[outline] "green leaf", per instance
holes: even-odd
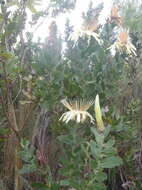
[[[101,167],[104,168],[114,168],[114,167],[122,165],[122,163],[123,163],[121,158],[120,157],[112,156],[113,157],[109,157],[104,159],[103,160],[101,163]]]
[[[47,185],[40,183],[32,183],[32,187],[40,188],[38,189],[41,190],[58,190],[59,189],[59,185],[57,184],[53,184]]]
[[[38,171],[37,170],[37,168],[35,164],[25,164],[22,168],[21,170],[20,168],[20,174],[26,174],[34,172]]]
[[[81,148],[86,155],[85,157],[89,158],[90,157],[90,153],[86,147],[82,144],[81,143]],[[92,154],[93,154],[93,153],[92,152]]]
[[[110,139],[104,144],[106,148],[107,147],[111,147],[115,144],[115,140],[114,139]]]
[[[36,187],[41,189],[39,190],[47,190],[48,186],[47,188],[47,185],[39,183],[37,183],[33,182],[32,185],[32,187]]]
[[[97,144],[100,145],[102,145],[104,141],[104,135],[97,132],[98,131],[94,128],[91,128],[91,130],[95,136]]]
[[[96,143],[97,142],[91,141],[90,144],[91,148],[91,152],[93,156],[97,158],[98,157],[100,157],[101,152],[101,148],[98,147]]]
[[[60,135],[58,138],[59,141],[66,144],[72,144],[72,140],[70,139],[68,135]]]
[[[66,180],[61,180],[60,183],[61,186],[69,186],[70,184],[69,180],[65,179]]]
[[[107,126],[104,131],[104,134],[105,138],[109,135],[111,128],[111,126]]]
[[[102,183],[95,183],[94,188],[94,190],[106,190],[106,186]]]
[[[105,181],[107,178],[107,174],[101,171],[97,173],[95,177],[96,181],[101,182]]]
[[[115,147],[112,146],[115,144],[115,140],[114,139],[110,139],[109,141],[104,144],[103,145],[103,152],[106,156],[110,156],[111,155],[112,156],[116,154],[117,152]]]

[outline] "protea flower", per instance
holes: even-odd
[[[131,39],[129,35],[129,31],[127,30],[122,29],[119,33],[117,39],[117,40],[110,48],[113,52],[113,50],[117,50],[121,52],[125,51],[129,54],[137,55],[136,54],[136,50],[135,46],[131,43]]]
[[[93,32],[97,32],[96,31],[100,26],[98,19],[99,18],[95,18],[94,20],[89,23],[88,23],[85,25],[84,30],[88,30]]]
[[[97,125],[97,127],[100,132],[104,131],[105,128],[104,125],[102,118],[102,115],[100,107],[99,99],[99,95],[96,95],[95,102],[95,114]]]
[[[110,24],[111,23],[115,22],[116,24],[121,25],[122,23],[122,19],[120,15],[119,14],[119,10],[117,6],[115,5],[113,5],[111,9],[111,13],[109,19]]]
[[[71,35],[70,39],[74,41],[76,43],[80,37],[82,37],[86,36],[91,37],[91,36],[95,38],[95,39],[98,43],[99,44],[101,45],[102,44],[102,40],[100,38],[99,34],[98,34],[95,32],[94,32],[93,28],[86,28],[88,29],[84,28],[80,28],[76,29],[74,33],[72,34],[74,35]]]
[[[64,113],[59,120],[61,120],[66,123],[67,123],[71,120],[75,120],[78,123],[82,122],[83,123],[86,119],[88,117],[90,118],[90,122],[93,123],[94,121],[94,120],[90,113],[87,112],[87,110],[91,107],[89,106],[93,105],[94,101],[88,101],[86,102],[83,100],[68,101],[65,99],[64,98],[61,102],[64,106],[70,110],[70,111]]]

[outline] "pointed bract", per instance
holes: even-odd
[[[105,127],[104,129],[104,124],[102,119],[102,115],[100,107],[99,99],[99,95],[97,93],[95,100],[95,114],[97,125],[98,130],[102,132],[103,130],[104,132]]]

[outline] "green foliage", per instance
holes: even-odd
[[[3,135],[8,134],[9,130],[6,128],[0,128],[0,135]]]
[[[20,170],[20,174],[28,174],[34,172],[38,171],[37,170],[36,157],[34,155],[35,150],[34,147],[30,146],[29,142],[27,140],[23,139],[22,138],[21,147],[22,145],[22,150],[18,152],[18,154],[24,163],[23,167]]]
[[[53,16],[57,16],[59,13],[63,13],[69,10],[74,8],[76,3],[76,0],[51,0],[50,5],[53,9],[53,14],[52,12]]]
[[[78,189],[80,189],[84,188],[89,190],[94,188],[99,189],[106,189],[104,183],[104,182],[107,178],[107,177],[106,173],[102,170],[105,168],[114,168],[114,167],[122,165],[122,160],[121,158],[117,156],[117,151],[113,144],[115,143],[114,139],[109,136],[108,136],[110,131],[110,127],[106,128],[104,132],[104,133],[99,134],[95,128],[91,128],[93,135],[91,140],[87,142],[87,139],[83,139],[84,133],[83,129],[79,129],[76,125],[76,128],[72,128],[68,131],[68,135],[63,135],[58,137],[59,141],[67,148],[64,151],[64,158],[60,159],[63,166],[63,169],[61,169],[60,173],[68,179],[61,181],[61,184],[65,184],[63,185],[68,186]],[[81,176],[85,176],[83,178],[83,180]]]
[[[33,185],[32,186],[36,188],[40,188],[42,190],[58,190],[60,186],[58,184],[54,184],[46,185],[39,183],[33,183]]]
[[[141,33],[142,29],[141,24],[142,24],[141,17],[142,15],[141,10],[141,6],[142,6],[140,1],[135,0],[133,1],[130,0],[126,2],[124,0],[123,5],[124,8],[125,6],[125,10],[124,11],[122,7],[122,14],[124,18],[124,24],[125,26],[130,28],[132,32],[136,33],[135,32]]]
[[[38,19],[49,14],[56,16],[74,8],[76,1],[56,0],[52,0],[48,6],[49,13],[38,11],[37,5],[42,2],[38,0],[18,1],[12,1],[1,2],[0,23],[0,63],[0,114],[5,123],[0,123],[0,143],[1,151],[0,168],[2,172],[10,165],[3,160],[9,152],[8,147],[6,150],[6,145],[15,142],[15,137],[13,134],[19,135],[21,141],[20,150],[17,157],[21,159],[21,166],[18,173],[24,178],[30,176],[27,180],[34,189],[48,189],[55,190],[71,188],[78,190],[113,190],[120,189],[124,186],[134,190],[140,190],[141,188],[141,126],[142,122],[141,115],[141,109],[142,105],[141,100],[142,94],[141,89],[142,79],[141,54],[142,50],[141,33],[141,7],[131,2],[123,4],[122,15],[124,19],[123,27],[129,27],[131,40],[137,49],[137,56],[133,57],[123,53],[118,52],[113,56],[108,48],[114,43],[116,30],[120,27],[107,21],[103,26],[100,25],[97,31],[104,43],[99,45],[93,37],[87,37],[79,38],[77,44],[69,37],[73,32],[73,27],[68,19],[66,24],[65,33],[65,38],[59,34],[58,25],[53,21],[49,28],[49,34],[44,42],[33,42],[33,38],[34,34],[27,32],[25,36],[23,35],[27,20],[27,7],[33,13],[33,23],[38,23]],[[74,99],[78,98],[95,99],[96,94],[100,94],[100,102],[102,113],[102,118],[104,127],[102,131],[98,131],[97,124],[98,122],[97,117],[94,126],[86,121],[77,126],[73,120],[67,125],[58,120],[65,110],[59,102],[64,98]],[[33,137],[35,137],[34,131],[35,125],[39,131],[41,144],[47,148],[41,153],[45,153],[48,149],[47,163],[41,164],[37,153],[39,148],[37,144],[31,145]],[[88,11],[83,14],[84,26],[96,19],[102,9],[103,5],[101,4],[96,8],[91,3]],[[40,112],[40,108],[45,108],[49,115],[48,118],[43,118],[48,130],[45,130],[44,125],[39,129],[37,125]],[[17,124],[19,130],[14,131],[10,124],[14,121],[14,117],[10,118],[13,113],[10,106],[13,106]],[[52,155],[53,153],[50,136],[57,142],[57,153],[53,159]],[[12,185],[9,189],[13,189],[14,181],[14,169],[12,169]],[[16,4],[16,10],[12,11],[7,10]],[[91,115],[95,115],[94,108],[90,109]],[[1,187],[6,189],[3,181],[0,181]],[[66,47],[64,52],[62,48],[63,44]],[[1,174],[2,180],[6,178]],[[43,138],[47,138],[45,142]],[[16,168],[14,164],[12,168]]]

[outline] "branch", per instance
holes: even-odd
[[[19,75],[20,81],[20,85],[19,90],[13,101],[13,103],[14,103],[20,94],[22,90],[22,79],[21,75]]]
[[[7,120],[9,125],[8,125],[10,129],[14,132],[16,136],[20,143],[20,139],[21,139],[19,134],[18,131],[15,130],[9,118],[8,114],[6,110],[4,99],[2,92],[2,90],[0,90],[0,99],[2,106],[3,111]]]

